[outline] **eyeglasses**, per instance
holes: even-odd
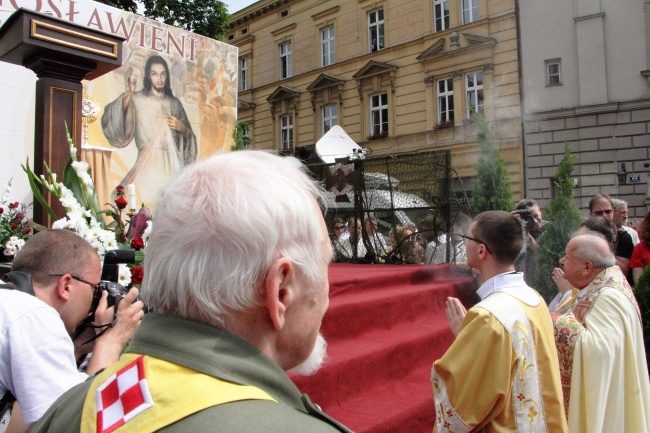
[[[476,238],[471,237],[466,235],[454,233],[450,235],[453,235],[458,236],[465,239],[471,240],[484,246],[485,246],[486,250],[492,255],[493,254],[491,250],[486,243]]]
[[[345,226],[336,226],[335,225],[334,230],[341,230],[345,229]]]
[[[90,322],[94,321],[94,314],[97,307],[101,298],[101,291],[99,283],[94,284],[86,280],[71,274],[70,275],[71,278],[77,281],[90,285],[93,290],[93,295],[88,315],[88,319]],[[64,276],[69,274],[52,273],[47,274],[51,277],[59,277]]]
[[[597,216],[610,215],[615,211],[612,209],[608,209],[606,210],[593,211],[593,214]]]
[[[93,296],[96,296],[97,294],[101,294],[100,292],[99,283],[92,283],[88,281],[74,275],[70,274],[70,277],[75,280],[89,285],[93,288]],[[64,276],[69,274],[52,273],[47,274],[51,277],[59,277]]]

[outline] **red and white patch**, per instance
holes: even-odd
[[[97,428],[97,433],[110,433],[141,413],[154,406],[152,398],[147,385],[144,363],[144,357],[141,356],[112,375],[96,390]]]

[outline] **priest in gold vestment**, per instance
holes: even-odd
[[[619,268],[606,241],[593,231],[573,237],[566,247],[566,255],[559,261],[564,269],[564,276],[578,291],[577,296],[560,305],[554,317],[555,337],[559,355],[560,371],[570,433],[600,433],[621,432],[650,433],[650,389],[639,308],[633,293],[625,277]]]
[[[567,429],[562,400],[557,353],[555,348],[550,314],[544,301],[538,293],[526,285],[522,273],[516,272],[514,263],[524,244],[521,222],[507,211],[489,211],[476,216],[465,238],[468,265],[480,272],[485,281],[477,291],[482,300],[467,312],[456,298],[448,298],[446,311],[455,340],[442,358],[434,362],[431,377],[436,415],[435,432],[531,432],[566,433]]]

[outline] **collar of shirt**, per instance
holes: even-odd
[[[507,272],[495,276],[483,283],[477,291],[477,293],[482,300],[491,294],[498,290],[513,286],[526,286],[523,276],[524,274],[520,272]]]

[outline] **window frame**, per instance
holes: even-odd
[[[338,125],[338,104],[328,104],[321,107],[321,127],[322,135],[325,135],[333,126]],[[330,112],[329,116],[325,113],[329,109],[335,113]]]
[[[368,12],[367,17],[368,39],[368,52],[373,52],[381,50],[385,48],[385,16],[383,7],[372,11]],[[376,28],[377,38],[377,47],[373,49],[372,39],[373,41],[373,28]],[[376,21],[372,23],[371,18],[376,15]],[[381,18],[378,17],[381,15]]]
[[[546,86],[548,87],[562,85],[561,59],[557,58],[555,59],[551,59],[545,60],[546,80]],[[557,73],[551,73],[550,68],[555,65],[557,65]],[[551,82],[551,77],[557,76],[557,82]]]
[[[279,76],[281,80],[293,77],[292,76],[292,41],[287,41],[279,44]]]
[[[450,120],[454,122],[454,104],[453,95],[454,97],[453,80],[452,76],[436,80],[437,117],[438,124],[441,124]],[[445,90],[440,92],[440,83],[445,83]],[[443,110],[442,105],[443,99],[446,103],[446,109]]]
[[[289,113],[284,115],[280,116],[280,151],[291,151],[294,149],[293,124],[293,113]],[[285,120],[287,121],[285,125]]]
[[[474,108],[480,114],[484,114],[485,95],[484,90],[484,79],[482,71],[473,71],[467,73],[465,76],[465,95],[467,103],[467,117],[468,119],[472,117],[472,111],[471,111],[473,99],[471,94],[475,94],[477,103]],[[469,81],[471,76],[475,76],[474,80],[475,84],[471,87]],[[479,94],[481,95],[480,99],[481,103],[478,103],[479,99]],[[480,85],[478,82],[478,77],[480,77]]]
[[[433,0],[433,15],[434,32],[438,32],[443,31],[449,29],[450,24],[449,21],[449,0]],[[443,13],[441,17],[439,17],[437,11],[439,7]],[[440,28],[438,28],[438,22],[440,19]]]
[[[461,0],[461,8],[462,24],[468,24],[474,22],[478,20],[479,12],[479,0]],[[465,17],[467,12],[467,18]]]
[[[240,74],[239,78],[240,84],[240,91],[244,91],[249,90],[249,59],[245,57],[239,57],[239,66]]]
[[[378,135],[384,136],[389,134],[389,107],[388,92],[380,92],[369,96],[370,101],[369,105],[370,111],[370,121],[369,123],[371,136]],[[379,121],[377,124],[375,117],[375,113],[378,113]],[[376,98],[378,98],[379,105],[375,105]],[[382,96],[385,97],[385,105],[382,100]],[[385,124],[385,130],[383,127]],[[379,129],[376,127],[379,126]]]
[[[333,25],[324,28],[320,30],[321,41],[321,66],[330,66],[336,62],[335,55],[335,28]]]

